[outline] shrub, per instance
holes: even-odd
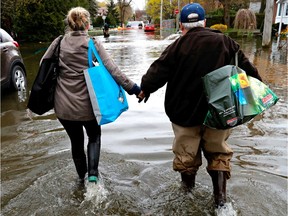
[[[221,24],[216,24],[214,25],[213,25],[209,28],[213,29],[218,30],[222,32],[228,31],[227,30],[227,25]]]
[[[247,29],[252,30],[256,29],[257,25],[256,17],[254,12],[248,9],[240,9],[236,14],[235,20],[234,23],[234,28],[237,29]]]

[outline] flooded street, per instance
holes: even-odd
[[[129,110],[121,115],[114,123],[102,126],[102,148],[99,168],[100,174],[100,184],[80,186],[76,183],[77,176],[71,155],[69,138],[52,111],[41,116],[37,116],[26,109],[28,94],[6,93],[1,97],[1,215],[6,216],[25,215],[46,216],[56,215],[71,216],[93,215],[166,216],[205,216],[214,215],[212,188],[212,182],[206,171],[206,162],[203,157],[203,164],[197,175],[195,191],[188,193],[180,187],[180,174],[173,171],[172,166],[173,155],[172,151],[173,133],[170,122],[164,111],[164,100],[165,86],[150,96],[148,102],[139,104],[135,96],[127,95],[129,103]],[[265,83],[281,98],[276,105],[251,121],[234,129],[228,141],[234,151],[232,162],[232,176],[227,185],[227,196],[230,208],[225,215],[262,216],[287,216],[287,179],[288,175],[287,152],[288,117],[287,96],[287,52],[286,47],[278,51],[274,40],[271,48],[263,49],[261,45],[261,39],[243,38],[237,40],[248,57],[257,67]],[[150,65],[173,40],[161,39],[155,34],[146,34],[141,30],[113,33],[107,40],[100,36],[104,46],[121,69],[134,81],[139,84],[143,75]],[[20,44],[28,76],[28,92],[36,75],[40,58],[49,44]]]

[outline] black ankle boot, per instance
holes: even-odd
[[[209,173],[212,179],[213,185],[213,191],[214,195],[215,205],[216,208],[224,206],[224,205],[226,202],[226,172],[224,171],[209,171]]]
[[[181,173],[181,178],[183,185],[190,189],[190,188],[194,188],[195,186],[195,180],[196,176],[195,174]]]

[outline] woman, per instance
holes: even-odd
[[[88,34],[88,30],[90,25],[90,15],[88,11],[81,7],[75,7],[70,10],[67,15],[66,20],[70,29],[64,36],[60,44],[60,55],[59,60],[60,74],[58,78],[55,94],[55,102],[54,107],[56,115],[66,131],[70,139],[71,143],[72,156],[80,181],[84,183],[84,178],[88,170],[88,182],[98,182],[98,166],[100,154],[101,136],[101,129],[97,122],[93,112],[84,76],[83,71],[88,68],[88,42],[90,38]],[[106,52],[100,41],[94,38],[94,44],[105,66],[114,78],[130,95],[135,94],[137,97],[140,92],[140,88],[123,73],[120,70]],[[43,59],[51,56],[57,43],[60,38],[58,36],[51,44],[42,58]],[[83,127],[85,128],[88,139],[87,153],[88,157],[88,166],[87,168],[86,157],[84,149],[84,136]]]

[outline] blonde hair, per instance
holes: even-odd
[[[86,30],[90,24],[90,13],[85,9],[81,7],[77,7],[70,9],[70,10],[67,15],[67,19],[69,27],[74,31],[82,30]]]

